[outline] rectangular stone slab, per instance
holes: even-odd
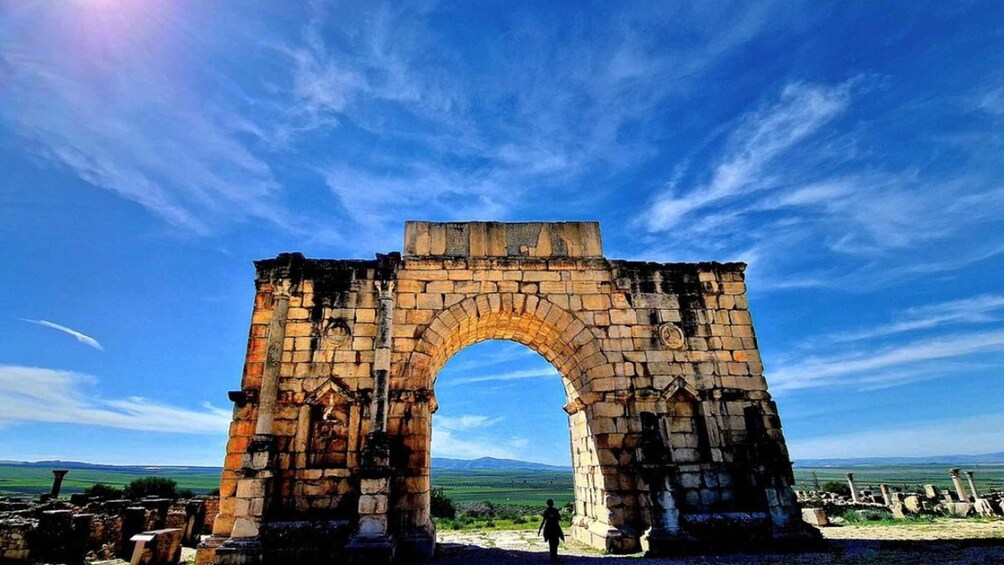
[[[598,222],[432,222],[408,221],[405,227],[404,255],[414,257],[436,256],[451,257],[547,257],[574,258],[602,257],[602,247]]]

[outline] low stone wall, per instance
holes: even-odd
[[[213,523],[220,510],[220,499],[219,495],[214,497],[208,497],[204,498],[205,514],[201,532],[205,534],[209,534],[212,533]]]
[[[218,498],[179,500],[152,498],[133,501],[127,500],[93,501],[78,495],[76,505],[58,500],[39,502],[0,497],[0,563],[43,562],[74,564],[87,560],[130,559],[135,546],[131,539],[136,533],[158,534],[153,543],[147,550],[146,563],[176,563],[182,546],[195,547],[212,519],[206,515],[215,516],[218,508]]]
[[[31,555],[29,545],[30,537],[36,526],[34,522],[26,520],[13,519],[0,522],[0,561],[27,561]]]

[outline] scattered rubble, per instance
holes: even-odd
[[[218,511],[219,497],[202,497],[185,500],[151,497],[134,500],[125,499],[107,500],[76,494],[68,501],[57,498],[62,477],[66,472],[55,473],[53,491],[37,500],[21,497],[0,497],[0,563],[60,563],[75,565],[89,561],[123,559],[146,565],[164,565],[178,563],[182,546],[195,548],[203,535],[211,532],[212,521]]]
[[[912,493],[891,490],[887,484],[879,484],[879,494],[867,489],[859,489],[855,482],[853,473],[847,473],[849,495],[831,492],[795,490],[796,495],[803,508],[803,521],[815,526],[824,526],[838,523],[834,516],[849,510],[860,511],[873,510],[888,511],[891,519],[906,519],[911,516],[932,515],[955,517],[979,516],[988,518],[1004,516],[1004,491],[989,491],[981,495],[976,489],[973,471],[966,471],[969,488],[967,492],[958,469],[948,469],[953,489],[942,491],[937,485],[925,484],[920,492]]]

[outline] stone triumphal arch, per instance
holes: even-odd
[[[791,487],[792,475],[776,408],[768,394],[746,298],[743,263],[650,263],[604,259],[598,223],[447,223],[407,222],[403,253],[378,254],[374,260],[324,260],[288,254],[257,262],[256,295],[241,389],[229,393],[235,405],[221,485],[221,504],[212,537],[200,547],[199,562],[310,561],[346,555],[361,563],[432,554],[436,536],[429,512],[431,421],[437,406],[434,387],[437,371],[461,348],[490,338],[522,342],[549,360],[560,373],[566,394],[574,472],[575,512],[572,537],[610,552],[667,551],[690,545],[725,541],[787,539],[806,535]]]

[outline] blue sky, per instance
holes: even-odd
[[[221,463],[230,406],[224,394],[238,385],[252,298],[252,260],[295,249],[316,257],[362,257],[401,248],[403,220],[600,220],[607,257],[666,261],[747,260],[751,305],[768,374],[794,458],[1004,451],[1001,368],[1004,361],[1004,11],[995,2],[807,3],[343,3],[80,0],[0,0],[0,261],[5,303],[0,320],[0,459],[64,458],[115,463]],[[434,454],[453,457],[508,456],[561,464],[569,460],[561,384],[546,362],[516,343],[488,343],[463,351],[440,373]]]

